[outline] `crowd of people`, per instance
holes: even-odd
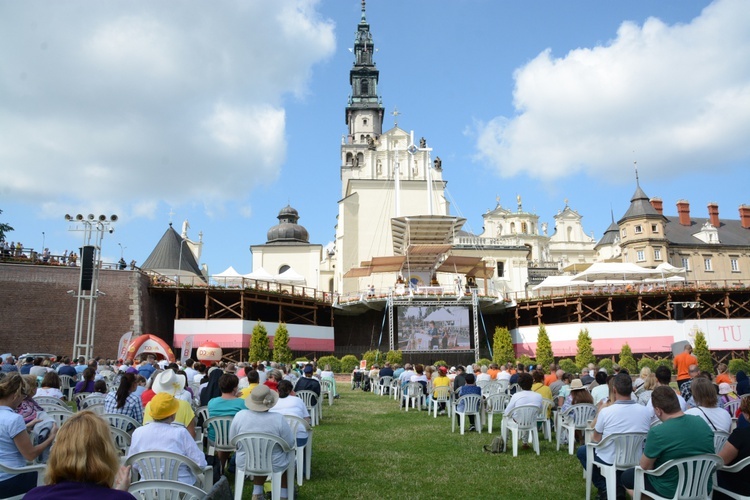
[[[218,363],[208,366],[189,359],[182,365],[146,355],[141,361],[70,358],[48,359],[31,357],[20,360],[7,356],[0,365],[0,463],[11,468],[21,468],[33,461],[46,464],[46,486],[37,487],[37,472],[0,473],[0,499],[22,494],[29,498],[79,498],[83,495],[103,494],[107,498],[133,498],[127,492],[132,471],[120,467],[120,459],[110,435],[108,423],[99,414],[116,414],[130,417],[133,423],[126,427],[132,438],[126,458],[141,452],[164,451],[176,453],[204,468],[208,462],[204,450],[196,440],[199,408],[205,405],[208,417],[232,416],[230,438],[246,432],[265,432],[279,436],[292,448],[305,446],[309,437],[303,425],[294,434],[283,415],[292,415],[310,422],[308,407],[295,393],[306,389],[321,398],[321,375],[334,376],[330,369],[324,372],[311,363],[300,367],[263,363]],[[68,409],[76,396],[97,392],[103,393],[102,412],[80,408],[59,427],[35,398],[55,398]],[[218,473],[243,463],[242,453],[216,452]],[[274,452],[274,471],[285,470],[292,456]],[[253,499],[264,498],[264,477],[254,476],[253,481]],[[179,480],[187,484],[196,484],[197,478],[184,464],[179,471]],[[70,402],[62,380],[67,376],[75,381]],[[287,498],[287,478],[282,483],[281,498]],[[206,434],[211,445],[216,438],[211,427]]]

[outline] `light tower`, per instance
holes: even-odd
[[[87,218],[80,214],[75,216],[65,215],[65,220],[72,223],[71,231],[80,231],[84,233],[83,245],[80,250],[80,275],[78,292],[75,296],[77,301],[73,354],[74,359],[83,355],[88,361],[93,355],[97,297],[105,293],[98,291],[98,278],[101,265],[101,244],[105,230],[113,233],[115,229],[109,226],[118,220],[118,215],[109,216],[89,214]]]

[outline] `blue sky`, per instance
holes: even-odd
[[[203,232],[204,250],[201,260],[215,274],[232,265],[241,273],[251,272],[250,244],[263,244],[279,210],[289,203],[297,209],[313,243],[332,242],[340,192],[340,145],[353,56],[349,51],[360,15],[359,0],[221,2],[207,6],[199,2],[61,2],[0,0],[0,167],[0,220],[16,228],[7,237],[28,247],[48,246],[54,254],[80,246],[82,237],[62,219],[65,213],[116,213],[121,219],[103,243],[104,260],[133,259],[143,263],[173,218],[176,229],[188,218],[191,239]],[[481,214],[496,206],[514,207],[516,195],[552,229],[554,215],[567,203],[582,215],[585,231],[599,239],[610,222],[610,208],[617,219],[625,212],[635,188],[633,160],[638,162],[641,185],[648,195],[662,197],[667,215],[675,215],[677,199],[688,199],[693,216],[706,218],[708,202],[719,202],[720,217],[738,219],[737,206],[750,202],[747,187],[750,183],[750,5],[747,0],[695,1],[683,0],[612,2],[511,2],[492,0],[369,0],[366,11],[376,46],[382,99],[387,112],[399,109],[399,126],[425,139],[442,160],[454,213],[468,218],[466,229],[481,233]],[[387,114],[384,130],[393,127],[393,117]]]

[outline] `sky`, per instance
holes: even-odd
[[[327,244],[334,239],[340,184],[340,150],[353,56],[350,51],[361,12],[360,0],[259,0],[203,2],[0,0],[0,211],[0,220],[16,229],[6,237],[32,248],[49,247],[53,255],[80,247],[84,236],[63,218],[65,214],[118,214],[119,220],[101,242],[103,261],[145,261],[172,221],[178,232],[188,219],[190,239],[204,239],[201,261],[215,275],[231,265],[242,274],[252,271],[250,245],[263,243],[280,210],[289,203],[297,209],[313,243]],[[379,93],[388,114],[397,107],[399,127],[425,139],[441,161],[453,214],[467,218],[466,231],[482,233],[482,214],[499,204],[513,209],[520,194],[524,207],[554,228],[553,217],[567,205],[581,214],[584,230],[599,239],[610,223],[624,215],[635,188],[635,161],[642,189],[651,197],[662,197],[666,215],[676,215],[676,201],[688,199],[693,217],[707,217],[707,203],[718,202],[721,218],[738,219],[738,205],[750,203],[750,0],[579,1],[417,0],[370,0],[366,6],[380,72]],[[386,114],[384,132],[393,126],[393,116]]]

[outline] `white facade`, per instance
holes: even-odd
[[[325,290],[328,286],[320,281],[320,266],[322,258],[322,245],[316,244],[309,244],[305,245],[251,245],[253,272],[257,272],[261,268],[273,275],[281,274],[288,266],[301,275],[305,277],[305,282],[299,284],[308,287]]]

